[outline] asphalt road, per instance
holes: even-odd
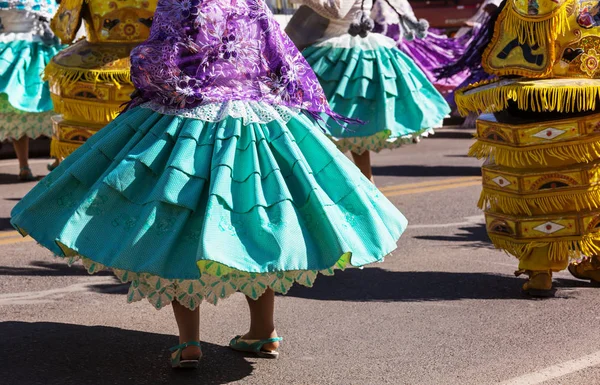
[[[0,384],[222,384],[226,383],[255,384],[498,384],[513,385],[536,384],[552,385],[600,384],[600,341],[598,308],[600,289],[561,273],[556,276],[557,297],[549,300],[531,300],[520,295],[521,279],[513,276],[517,261],[490,246],[476,202],[480,191],[480,162],[465,157],[471,139],[441,136],[399,150],[380,154],[373,159],[377,184],[409,219],[410,226],[399,242],[399,249],[382,264],[337,273],[332,277],[319,277],[313,289],[295,288],[288,295],[277,299],[277,326],[284,339],[280,360],[260,360],[227,350],[226,344],[233,335],[244,332],[248,321],[243,295],[236,295],[216,306],[203,305],[201,326],[204,355],[199,371],[184,373],[172,372],[167,363],[167,348],[176,343],[176,328],[170,308],[156,311],[146,301],[127,305],[125,295],[127,288],[108,274],[90,276],[79,266],[70,267],[28,239],[21,240],[9,226],[9,211],[33,184],[14,184],[15,161],[0,160]],[[44,174],[46,160],[36,159],[33,172]]]

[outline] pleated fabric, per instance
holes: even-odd
[[[12,213],[12,224],[58,255],[83,259],[91,273],[108,266],[123,280],[131,282],[130,301],[146,297],[158,308],[175,299],[192,309],[205,298],[213,302],[238,291],[257,299],[268,287],[284,294],[295,281],[310,286],[318,272],[330,273],[347,265],[360,266],[381,260],[395,249],[397,241],[407,225],[406,219],[331,142],[308,117],[290,110],[291,120],[244,124],[242,119],[229,117],[217,122],[161,114],[139,106],[123,114],[91,138],[43,180],[17,204]]]
[[[48,45],[41,42],[16,40],[11,42],[0,43],[0,141],[7,139],[18,139],[25,135],[34,138],[44,135],[52,136],[52,123],[50,119],[53,106],[50,96],[48,84],[42,80],[42,72],[51,59],[60,49],[60,45]]]
[[[303,51],[304,56],[317,75],[333,110],[341,115],[362,120],[366,125],[351,125],[344,127],[328,121],[331,136],[338,141],[339,146],[353,147],[356,152],[371,151],[378,151],[384,148],[394,148],[416,136],[426,133],[432,133],[432,129],[442,126],[443,120],[451,111],[443,97],[429,81],[425,75],[411,59],[395,47],[394,41],[382,35],[371,33],[365,38],[353,37],[346,35],[330,39],[312,46]]]

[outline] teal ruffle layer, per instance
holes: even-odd
[[[43,180],[17,204],[12,213],[12,224],[60,256],[67,249],[104,266],[136,273],[145,273],[168,279],[199,279],[199,265],[209,260],[242,272],[265,273],[305,270],[321,270],[333,267],[344,254],[351,253],[350,264],[357,266],[379,261],[393,250],[407,223],[404,217],[329,140],[310,119],[299,113],[286,123],[276,120],[264,124],[254,123],[243,125],[242,120],[229,117],[217,123],[161,114],[140,106],[123,114],[91,138]]]
[[[363,137],[370,136],[383,131],[389,131],[388,139],[416,135],[428,129],[439,127],[445,117],[451,112],[445,100],[411,59],[396,48],[377,46],[367,49],[356,46],[349,48],[341,48],[328,45],[327,41],[305,49],[302,53],[317,75],[332,108],[335,112],[347,117],[356,118],[368,123],[362,126],[352,125],[345,128],[331,122],[330,134],[337,138]]]
[[[44,112],[53,110],[48,84],[42,80],[42,74],[46,66],[55,54],[59,52],[62,47],[61,45],[47,45],[42,42],[22,41],[15,41],[6,43],[0,43],[0,93],[4,93],[8,96],[8,100],[12,106],[19,110],[27,112]]]

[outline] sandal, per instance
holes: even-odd
[[[200,359],[202,356],[202,352],[200,352],[200,356],[196,359],[182,359],[182,354],[183,350],[189,346],[196,346],[200,348],[200,342],[196,341],[191,341],[173,347],[169,349],[171,353],[171,358],[170,358],[172,369],[194,369],[198,368]]]
[[[47,166],[46,166],[48,171],[51,172],[55,169],[57,168],[60,163],[57,162],[59,161],[55,161],[55,162],[47,164]]]
[[[255,354],[259,357],[264,358],[277,359],[280,353],[276,351],[268,351],[262,349],[265,344],[283,341],[281,337],[278,337],[261,340],[246,340],[242,339],[242,336],[237,336],[230,341],[229,346],[231,349],[242,352],[246,352]]]
[[[24,182],[36,181],[38,179],[33,176],[31,169],[28,167],[20,167],[20,172],[18,176],[18,180]]]

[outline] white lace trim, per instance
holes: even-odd
[[[336,37],[324,39],[314,45],[318,47],[325,47],[346,49],[358,47],[364,50],[375,50],[381,47],[390,48],[396,48],[396,42],[392,39],[379,33],[370,33],[364,38],[357,36],[352,36],[347,33],[346,34]]]
[[[341,256],[335,265],[327,269],[321,270],[300,270],[269,273],[249,273],[236,270],[224,276],[215,276],[205,273],[200,279],[168,279],[146,273],[136,273],[120,269],[110,268],[79,255],[68,257],[69,266],[80,260],[88,273],[93,274],[109,269],[121,282],[130,284],[127,299],[129,303],[137,302],[145,298],[157,309],[161,309],[176,300],[182,305],[191,310],[195,310],[204,300],[215,305],[235,293],[240,292],[249,297],[256,300],[269,288],[280,294],[286,294],[295,283],[311,288],[318,274],[329,276],[334,275],[334,270],[339,269],[343,270],[350,266],[349,253]]]
[[[252,101],[230,100],[231,101],[211,103],[193,108],[185,108],[181,109],[165,106],[159,103],[153,101],[142,104],[141,107],[150,109],[159,113],[167,115],[174,115],[201,120],[208,122],[216,122],[221,121],[229,117],[242,119],[244,125],[255,123],[265,124],[275,120],[285,123],[289,122],[293,117],[299,113],[299,109],[290,108],[285,106],[277,105],[273,105],[263,102]]]
[[[393,150],[407,144],[417,143],[423,137],[427,137],[435,134],[434,128],[430,128],[422,131],[394,138],[387,137],[388,134],[384,131],[367,137],[355,137],[347,138],[329,137],[336,145],[341,152],[351,151],[360,155],[367,151],[372,151],[377,153],[385,149]]]

